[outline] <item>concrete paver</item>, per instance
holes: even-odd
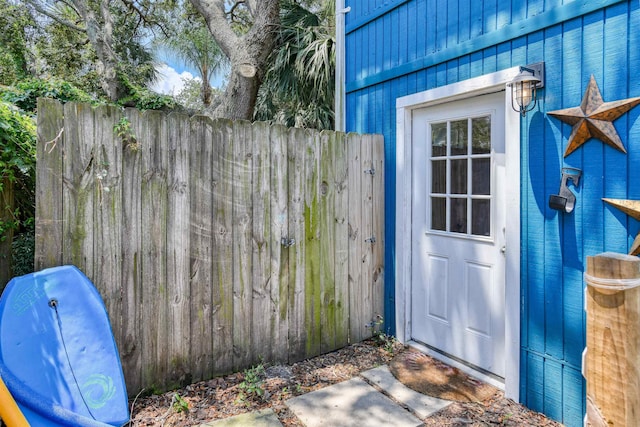
[[[447,406],[452,402],[440,399],[419,393],[407,387],[395,378],[386,365],[363,372],[361,375],[371,383],[376,385],[382,389],[387,394],[397,401],[407,406],[422,419]]]
[[[359,377],[290,399],[284,402],[306,427],[328,426],[333,427],[414,427],[422,424],[420,420],[449,405],[452,402],[421,394],[410,389],[397,380],[389,370],[388,366],[382,366],[361,373]],[[272,409],[265,409],[203,424],[198,427],[238,427],[242,426],[263,427],[283,427]],[[395,400],[391,399],[368,383],[374,384]],[[397,402],[409,408],[414,414],[401,407]]]
[[[290,399],[285,403],[306,427],[330,426],[335,427],[412,427],[421,425],[421,421],[409,412],[378,391],[361,378],[354,378],[350,380]]]
[[[218,420],[212,421],[201,425],[198,427],[245,427],[249,426],[254,427],[283,427],[276,414],[270,409],[263,409],[265,410],[256,411]]]

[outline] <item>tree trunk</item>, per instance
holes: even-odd
[[[10,225],[5,232],[0,235],[0,292],[13,276],[12,266],[12,245],[14,230]],[[13,184],[7,177],[1,178],[2,182],[2,191],[0,191],[0,224],[4,224],[11,223],[14,219],[13,215],[14,209],[14,195]]]
[[[242,76],[232,67],[232,73],[229,79],[221,104],[216,108],[215,115],[219,117],[223,117],[231,119],[240,119],[251,120],[253,117],[254,109],[260,84],[257,77],[247,78]]]
[[[211,86],[209,82],[205,80],[203,80],[202,85],[202,91],[201,96],[203,103],[207,108],[211,105],[212,97],[212,90]]]
[[[74,0],[73,3],[86,24],[86,31],[90,42],[94,48],[98,58],[97,71],[99,75],[101,87],[107,96],[112,101],[117,101],[126,94],[126,89],[118,77],[117,73],[118,59],[115,54],[113,36],[113,17],[109,10],[109,0],[104,0],[100,1],[98,11],[93,10],[86,0]]]
[[[203,16],[212,35],[231,63],[231,74],[221,104],[215,111],[216,116],[232,119],[239,119],[252,120],[258,92],[268,66],[267,60],[275,45],[277,30],[280,24],[280,0],[262,0],[259,7],[253,2],[248,2],[249,10],[253,19],[253,23],[250,29],[246,34],[239,36],[233,31],[225,13],[224,0],[191,0],[192,4]]]

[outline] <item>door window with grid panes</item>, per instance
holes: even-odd
[[[431,148],[430,152],[431,172],[430,200],[431,210],[431,231],[444,232],[477,237],[491,237],[491,116],[486,115],[433,123],[430,124]]]

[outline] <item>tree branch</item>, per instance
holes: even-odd
[[[229,16],[233,19],[234,14],[236,9],[237,8],[241,5],[245,3],[245,1],[243,0],[238,0],[240,1],[236,1],[230,9],[228,13]]]
[[[127,8],[138,16],[138,26],[141,22],[145,27],[158,27],[165,37],[169,37],[169,33],[162,23],[155,19],[149,17],[153,17],[153,12],[146,12],[141,9],[131,0],[121,0],[122,2]]]
[[[231,59],[235,55],[236,47],[240,40],[238,36],[233,31],[226,17],[224,0],[191,0],[192,4],[203,16],[211,33],[218,44],[227,57]]]
[[[86,33],[86,28],[81,27],[51,12],[46,9],[36,0],[26,0],[36,11],[52,19],[60,24],[65,26],[71,29],[79,32]]]

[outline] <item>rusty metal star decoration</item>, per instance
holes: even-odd
[[[632,108],[640,103],[640,97],[636,97],[618,101],[604,102],[594,76],[592,74],[580,106],[549,112],[547,114],[573,126],[564,157],[566,157],[591,138],[596,138],[621,151],[626,153],[624,146],[614,126],[613,121]]]
[[[640,200],[631,200],[617,199],[603,198],[602,200],[615,207],[623,212],[639,221],[640,221]],[[639,232],[633,243],[629,253],[631,255],[640,255],[640,234]]]

